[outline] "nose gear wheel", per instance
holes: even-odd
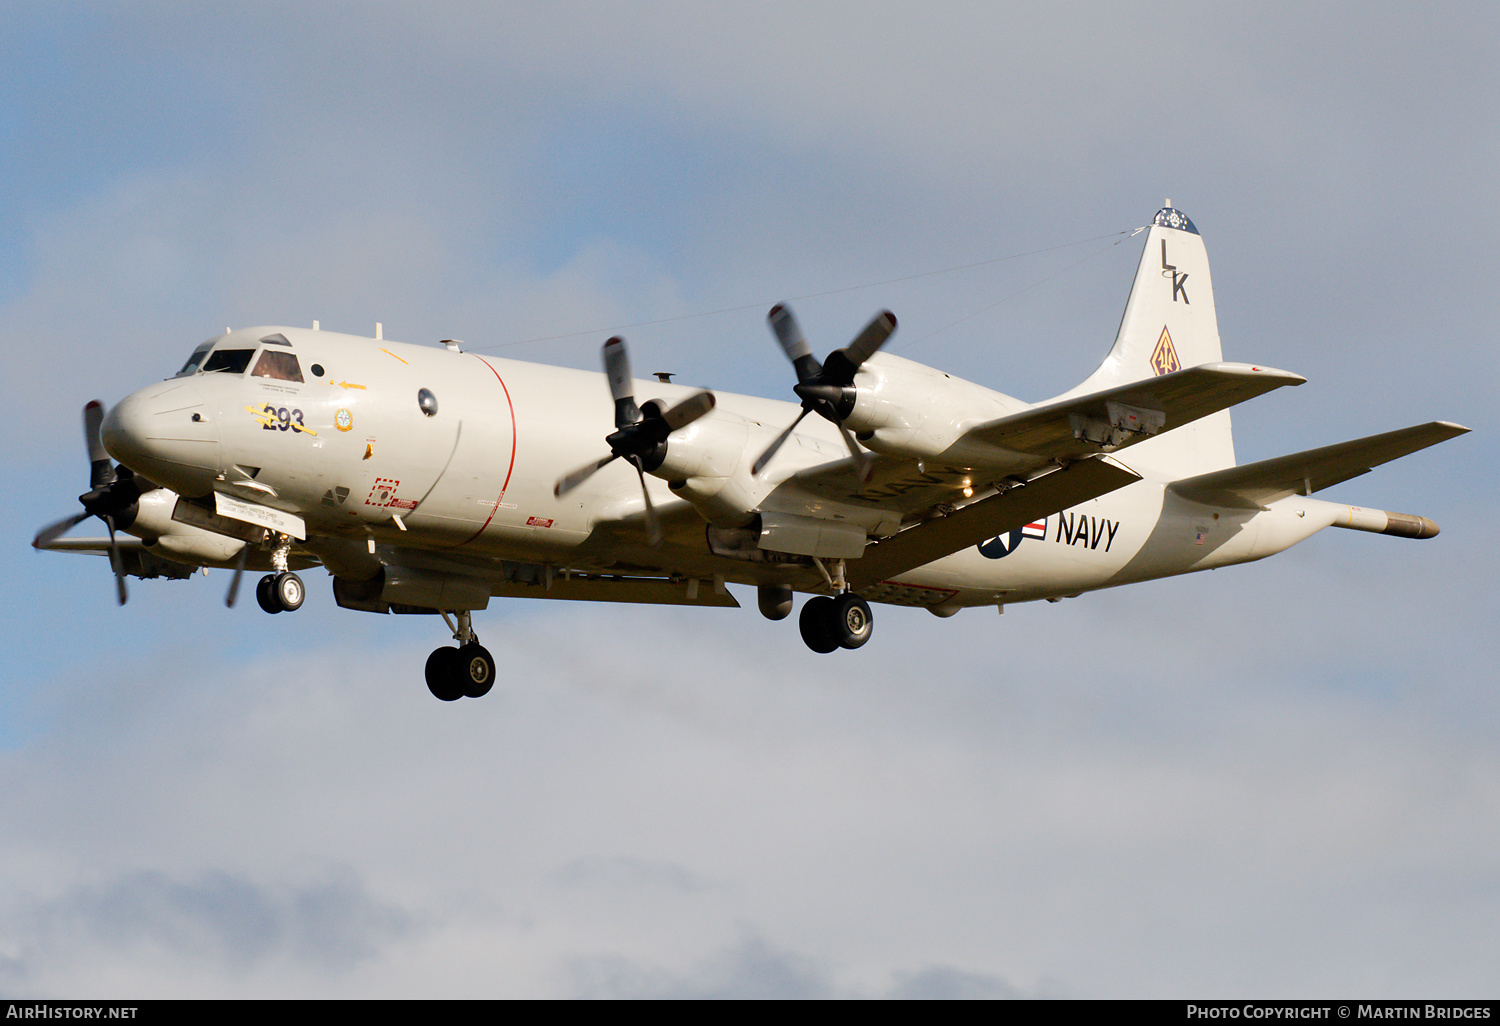
[[[279,573],[269,574],[261,578],[256,587],[257,602],[265,612],[274,614],[285,611],[293,611],[301,607],[305,598],[305,587],[299,576],[289,571]]]

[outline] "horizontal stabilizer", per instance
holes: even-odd
[[[1179,480],[1168,486],[1177,494],[1197,503],[1254,509],[1294,494],[1309,494],[1361,475],[1382,464],[1470,431],[1466,428],[1449,422],[1433,422]]]
[[[927,521],[905,530],[868,548],[864,556],[848,564],[850,585],[857,590],[885,580],[1001,534],[1020,529],[1031,522],[1140,480],[1140,475],[1118,463],[1099,457],[1071,463],[1020,486],[965,506],[949,516]]]
[[[1211,363],[1143,379],[1084,396],[1049,403],[978,426],[966,434],[965,438],[1036,457],[1073,459],[1116,450],[1192,422],[1282,386],[1303,384],[1305,379],[1291,372],[1239,363]]]

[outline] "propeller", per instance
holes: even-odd
[[[612,454],[580,467],[557,480],[554,490],[556,498],[565,495],[615,459],[624,459],[636,468],[645,502],[648,539],[653,549],[661,545],[663,535],[644,479],[646,473],[660,467],[666,455],[668,435],[694,422],[714,408],[716,400],[711,392],[701,390],[669,409],[656,401],[647,402],[644,408],[637,406],[632,392],[633,384],[627,349],[623,338],[615,336],[603,345],[602,358],[615,408],[615,431],[604,438]]]
[[[102,443],[101,429],[104,413],[102,404],[95,399],[84,406],[83,415],[85,440],[90,461],[90,489],[78,498],[84,511],[49,525],[38,532],[33,542],[35,548],[46,548],[57,538],[90,516],[96,516],[103,520],[109,532],[110,545],[109,552],[111,567],[115,574],[119,604],[124,605],[128,599],[124,563],[116,538],[116,531],[132,524],[138,511],[137,501],[143,492],[154,485],[137,478],[128,467],[113,465]]]
[[[226,607],[233,608],[236,600],[241,580],[251,548],[250,544],[247,540],[241,549],[237,559],[225,601]]]
[[[804,417],[815,412],[837,426],[851,454],[863,467],[867,467],[869,458],[842,423],[853,410],[855,401],[854,377],[860,366],[889,339],[897,325],[895,316],[887,310],[878,314],[849,345],[831,353],[821,365],[813,355],[791,310],[781,303],[770,309],[767,320],[798,375],[793,390],[802,401],[802,409],[792,424],[777,437],[755,462],[751,473],[759,475]]]

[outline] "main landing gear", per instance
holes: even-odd
[[[870,639],[872,628],[872,614],[867,602],[853,591],[845,591],[833,596],[822,595],[811,598],[803,605],[799,620],[800,631],[804,641],[812,651],[823,654],[830,653],[839,648],[852,649],[859,648]]]
[[[804,603],[799,619],[800,632],[804,641],[812,651],[822,654],[830,653],[839,648],[855,649],[864,645],[870,638],[873,618],[869,604],[848,587],[844,560],[833,563],[832,573],[820,559],[814,557],[813,562],[834,594],[813,596]],[[778,619],[790,611],[790,589],[777,590],[766,586],[760,597],[761,611],[769,618]]]
[[[481,698],[491,690],[496,676],[496,667],[492,656],[478,641],[472,630],[470,611],[462,610],[456,613],[458,621],[456,627],[446,613],[441,614],[453,629],[459,647],[441,647],[433,651],[426,662],[425,675],[429,690],[439,700],[449,702],[465,697]]]

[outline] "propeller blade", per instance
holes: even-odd
[[[559,498],[575,488],[617,457],[612,453],[611,455],[579,468],[559,479],[556,483],[554,489],[554,495]]]
[[[879,349],[890,338],[897,326],[896,317],[886,309],[876,316],[844,351],[850,362],[857,368]]]
[[[841,435],[852,457],[858,460],[863,458],[863,451],[858,445],[856,441],[848,430],[841,423],[838,427]]]
[[[45,549],[57,538],[91,515],[87,510],[58,521],[42,529],[34,538],[33,547],[40,549]]]
[[[839,430],[855,462],[856,478],[863,483],[868,482],[874,459],[874,453],[860,447],[849,430],[840,423]]]
[[[111,565],[114,571],[117,585],[118,604],[122,606],[126,604],[128,596],[122,557],[116,540],[114,520],[111,515],[103,515],[104,520],[109,532],[110,548],[109,552]]]
[[[83,411],[85,441],[91,466],[90,477],[90,490],[97,491],[115,479],[113,466],[101,440],[101,428],[104,412],[102,404],[96,399],[86,404]]]
[[[247,541],[241,548],[226,597],[225,604],[227,608],[233,608],[251,547]]]
[[[623,337],[615,336],[606,341],[602,350],[603,361],[612,397],[616,406],[616,428],[641,421],[641,415],[633,397],[633,382],[627,349]]]
[[[826,386],[847,386],[852,384],[856,373],[860,366],[888,340],[896,326],[895,317],[888,311],[884,311],[875,317],[849,346],[831,353],[825,361],[820,383]]]
[[[647,486],[642,462],[639,456],[631,455],[628,460],[636,467],[639,476],[645,503],[645,513],[649,546],[654,549],[660,548],[663,541],[663,536],[657,516]]]
[[[777,304],[768,312],[768,321],[779,342],[790,360],[795,363],[799,358],[812,355],[810,348],[791,310],[783,304]]]
[[[675,431],[692,423],[713,409],[717,403],[713,393],[706,391],[700,391],[664,412],[662,416],[670,431]]]
[[[804,407],[790,426],[781,433],[761,455],[752,466],[752,475],[758,476],[771,459],[790,436],[804,417],[810,412],[810,408]]]

